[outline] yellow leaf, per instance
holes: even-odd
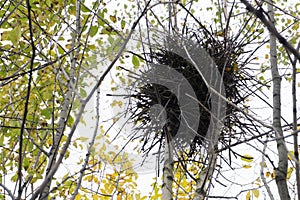
[[[216,32],[215,35],[216,36],[224,37],[225,36],[225,32],[223,31],[218,31],[220,32]]]
[[[257,198],[258,198],[260,193],[259,194],[259,190],[254,190],[252,191],[254,196]]]
[[[234,72],[237,72],[239,68],[238,67],[238,63],[236,62],[234,62],[233,67]]]
[[[248,191],[246,195],[246,200],[250,200],[251,196],[250,191]]]
[[[113,119],[113,123],[117,122],[119,119],[118,117],[114,117]]]
[[[269,54],[265,54],[265,58],[268,59],[269,58]]]
[[[93,194],[92,197],[93,200],[100,200],[102,198],[96,194]]]
[[[268,173],[267,171],[265,176],[268,178],[272,175],[271,174],[268,170]]]
[[[244,154],[241,158],[241,160],[245,161],[249,163],[251,163],[252,162],[254,158],[250,155],[246,154]]]
[[[225,71],[230,72],[231,72],[231,67],[227,67],[226,66]]]
[[[93,178],[94,182],[98,184],[99,182],[98,176],[97,178],[96,176]]]
[[[276,174],[274,170],[271,175],[272,179],[275,179],[276,178]]]
[[[268,165],[264,162],[265,163],[260,162],[260,166],[262,166],[266,168],[267,166]]]
[[[113,100],[114,101],[110,104],[113,108],[114,107],[118,105],[121,109],[122,108],[123,102],[121,101]]]
[[[293,167],[290,167],[287,172],[287,174],[286,179],[289,180],[294,169]]]
[[[243,163],[242,167],[246,169],[248,169],[252,167],[251,165],[244,165]]]
[[[109,17],[111,21],[115,23],[116,21],[116,16],[110,15],[110,17]]]
[[[261,181],[262,180],[258,177],[256,180],[257,184],[260,185]]]
[[[85,137],[81,137],[79,138],[82,142],[86,142],[89,138]]]
[[[75,198],[75,200],[81,200],[82,195],[79,193],[78,193]]]
[[[140,194],[135,194],[135,199],[138,200],[144,200],[148,197],[145,196],[142,196],[142,198]]]
[[[292,28],[294,30],[298,30],[299,28],[299,23],[298,22],[294,24]]]
[[[292,151],[289,151],[288,155],[288,159],[291,160],[292,160],[292,159],[294,156],[294,151],[290,150]]]

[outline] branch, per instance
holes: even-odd
[[[300,55],[298,51],[279,33],[276,28],[275,25],[266,18],[262,9],[261,7],[259,10],[258,10],[253,7],[247,0],[241,0],[241,2],[245,5],[247,10],[255,15],[256,17],[260,19],[263,24],[267,27],[270,32],[271,33],[275,36],[282,45],[290,52],[300,61]]]
[[[31,89],[32,75],[33,74],[32,72],[34,63],[35,55],[35,46],[33,36],[33,32],[31,16],[31,10],[30,1],[28,0],[26,0],[27,9],[28,17],[28,22],[30,34],[30,42],[32,50],[32,54],[30,62],[30,67],[28,83],[27,88],[27,92],[26,96],[25,105],[22,122],[20,131],[19,142],[19,152],[18,171],[18,181],[19,185],[18,192],[18,199],[20,199],[22,194],[23,189],[22,184],[22,170],[23,154],[22,156],[23,150],[23,138],[25,127],[28,110],[29,101]]]
[[[281,200],[286,200],[290,199],[286,178],[287,174],[288,160],[288,154],[285,141],[283,137],[283,132],[281,122],[281,79],[278,68],[277,63],[276,48],[277,50],[276,43],[276,36],[269,28],[270,32],[270,57],[271,71],[273,83],[273,125],[276,137],[277,146],[278,154],[278,166],[276,170],[275,169],[276,174],[276,178],[275,178],[279,194]],[[274,12],[272,4],[272,0],[268,0],[268,14],[272,24],[275,30],[274,23],[275,22],[274,17]]]
[[[110,71],[113,67],[116,62],[122,54],[134,31],[137,25],[142,18],[144,16],[148,9],[148,5],[150,4],[151,0],[150,0],[141,14],[138,18],[133,24],[128,36],[121,47],[118,53],[114,59],[110,64],[98,81],[91,91],[90,93],[85,100],[84,100],[76,117],[76,119],[71,129],[67,139],[64,145],[59,157],[57,161],[53,166],[40,186],[33,194],[31,198],[31,200],[35,200],[37,196],[41,193],[48,183],[52,178],[56,172],[60,165],[71,141],[71,139],[76,129],[82,115],[84,111],[86,105],[92,97],[95,92],[101,84],[106,76]]]
[[[275,200],[273,195],[268,184],[264,175],[264,170],[265,160],[265,156],[266,154],[265,153],[267,145],[267,140],[264,144],[262,156],[262,161],[260,173],[260,176],[264,185],[271,200]]]
[[[72,94],[75,93],[76,94],[74,85],[75,81],[76,67],[76,61],[78,57],[80,49],[78,48],[77,50],[70,54],[70,69],[68,81],[67,91],[63,102],[59,120],[58,125],[57,131],[53,139],[53,144],[50,150],[49,154],[49,158],[48,165],[46,169],[46,177],[48,177],[49,173],[55,165],[60,145],[68,119],[70,116],[72,105],[72,101],[73,103],[75,96]],[[70,49],[74,49],[80,41],[81,24],[80,17],[80,10],[79,1],[77,0],[76,3],[76,30],[74,30],[70,27],[72,30],[73,35]],[[48,197],[51,185],[52,180],[54,173],[47,181],[47,182],[43,188],[40,192],[39,200],[46,200]],[[66,152],[65,151],[63,155],[64,157]]]
[[[296,89],[297,91],[296,82],[296,62],[292,62],[294,61],[289,57],[292,64],[292,92],[293,116],[293,129],[294,135],[293,133],[294,147],[295,166],[296,172],[296,185],[298,196],[298,200],[300,200],[300,171],[299,160],[298,139],[297,126],[298,128],[297,119],[297,96]],[[300,43],[298,43],[298,49],[297,47],[298,51],[300,47]]]
[[[9,190],[6,186],[1,183],[0,182],[0,187],[2,187],[8,194],[11,198],[13,200],[15,200],[16,199],[12,193],[11,190]]]
[[[95,127],[92,139],[89,144],[88,152],[87,152],[85,160],[80,171],[80,175],[77,181],[76,187],[75,190],[72,195],[71,200],[73,200],[75,199],[77,194],[78,194],[79,189],[81,186],[82,180],[85,174],[86,169],[87,169],[86,167],[88,164],[90,156],[92,152],[93,146],[95,142],[98,131],[100,115],[99,110],[100,110],[99,106],[100,102],[100,90],[98,90],[96,96],[97,94],[96,101],[96,120]]]

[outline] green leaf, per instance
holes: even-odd
[[[124,29],[125,27],[126,23],[123,19],[121,22],[121,29]]]
[[[84,142],[88,141],[89,138],[85,137],[80,137],[79,140],[82,140],[80,141]]]
[[[85,98],[87,95],[86,91],[82,88],[80,88],[80,96],[83,98]]]
[[[74,121],[73,117],[71,116],[70,115],[67,121],[67,125],[70,127],[73,125]]]
[[[74,6],[70,6],[68,9],[68,13],[72,15],[76,15],[76,7]]]
[[[17,173],[11,177],[11,181],[14,182],[16,182],[18,178],[18,174]]]
[[[97,34],[98,30],[98,26],[92,26],[90,30],[90,36],[93,37]]]
[[[84,12],[90,12],[90,10],[85,6],[81,6],[81,11]]]
[[[7,34],[7,39],[8,39],[15,45],[17,45],[18,44],[21,37],[21,28],[20,26],[16,26],[12,31],[7,31],[8,35]]]
[[[51,117],[51,108],[46,108],[41,111],[41,115],[45,116],[46,119],[50,119]]]
[[[29,167],[30,165],[30,159],[25,157],[23,161],[23,167],[26,171]]]
[[[140,66],[140,62],[138,57],[135,55],[133,55],[132,58],[132,62],[134,66],[134,68],[136,68]]]

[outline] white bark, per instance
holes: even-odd
[[[282,200],[286,200],[290,199],[286,178],[287,174],[288,162],[288,153],[285,142],[281,122],[281,78],[279,73],[277,64],[276,45],[276,37],[270,30],[270,58],[271,70],[273,82],[273,128],[275,132],[276,136],[277,147],[279,159],[277,169],[275,170],[276,176],[276,182],[279,194]],[[272,0],[268,0],[268,13],[270,21],[274,26],[275,21],[274,18],[274,11],[273,9]]]
[[[207,197],[211,184],[211,178],[214,172],[215,167],[216,165],[217,155],[215,149],[215,142],[211,142],[208,151],[208,165],[199,172],[199,178],[197,179],[196,186],[195,194],[193,200],[203,200]]]
[[[82,103],[73,125],[68,135],[68,137],[63,146],[61,149],[61,151],[57,160],[52,166],[50,170],[47,174],[40,186],[32,195],[31,200],[33,200],[37,198],[49,183],[50,181],[51,183],[52,178],[57,171],[66,153],[71,142],[72,137],[74,133],[82,115],[84,111],[85,107],[101,84],[106,76],[111,70],[114,65],[120,57],[123,52],[133,33],[136,27],[149,8],[148,7],[150,2],[150,0],[141,14],[133,24],[129,33],[122,45],[116,56],[107,68],[99,79],[97,83],[86,98]]]
[[[162,199],[165,200],[171,200],[172,198],[172,192],[173,174],[173,167],[174,163],[173,156],[173,149],[172,140],[168,138],[170,137],[165,137],[165,144],[164,159],[163,176],[162,195]]]

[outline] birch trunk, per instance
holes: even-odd
[[[68,88],[63,102],[57,129],[56,133],[53,139],[53,145],[50,150],[49,154],[49,158],[48,165],[46,171],[46,175],[47,177],[49,173],[52,168],[56,162],[60,143],[64,132],[65,127],[69,117],[73,95],[75,82],[76,61],[78,56],[79,56],[79,48],[77,51],[73,52],[70,53],[70,57],[71,67],[69,75],[68,73],[69,78],[68,83]],[[71,49],[74,49],[76,46],[78,38],[77,38],[80,32],[80,2],[76,0],[76,29],[73,33]],[[47,200],[48,198],[52,180],[52,176],[47,184],[41,192],[40,195],[39,199],[42,200]]]
[[[277,147],[279,159],[277,169],[275,170],[276,176],[276,182],[279,194],[281,200],[286,200],[290,199],[286,178],[287,174],[288,162],[288,154],[285,142],[282,128],[281,123],[281,78],[279,73],[277,64],[276,45],[276,36],[270,31],[270,58],[271,70],[273,82],[273,126],[276,136]],[[272,0],[268,0],[268,13],[270,21],[274,26],[274,15],[273,4]]]
[[[167,136],[166,135],[165,142],[164,160],[163,175],[162,196],[162,199],[165,200],[172,200],[172,192],[173,174],[173,149],[172,140]]]
[[[212,176],[216,165],[217,155],[215,149],[215,144],[213,143],[211,143],[208,152],[208,163],[207,167],[201,170],[201,172],[199,172],[199,178],[197,179],[196,186],[195,194],[193,200],[204,200],[208,193],[210,187],[211,179]]]

